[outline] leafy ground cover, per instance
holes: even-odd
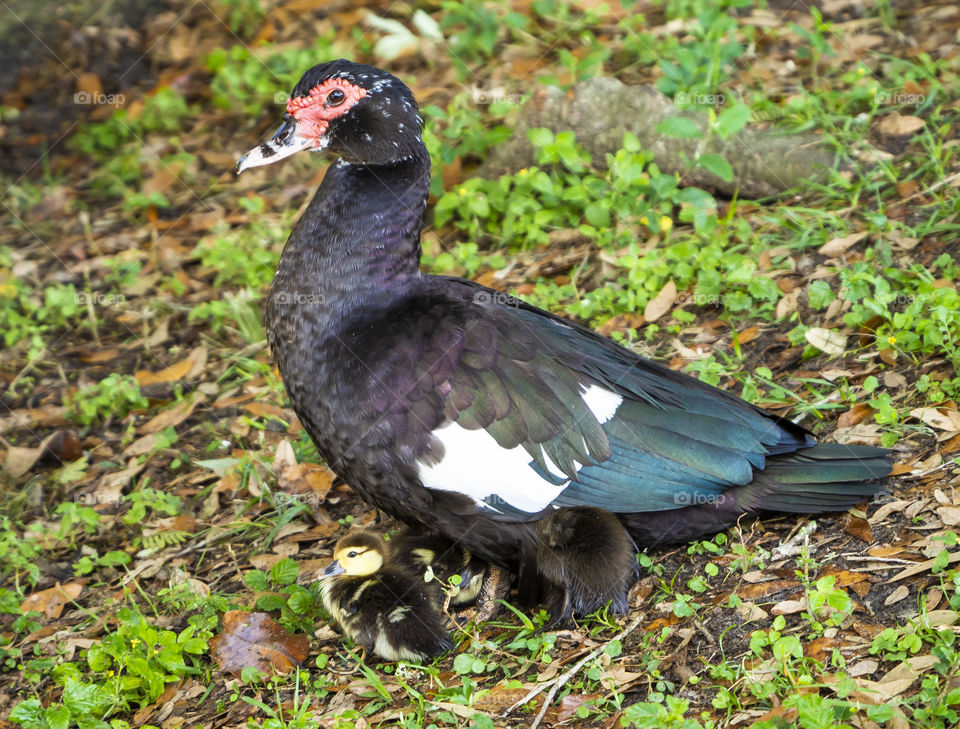
[[[413,4],[176,0],[120,22],[110,7],[62,35],[25,35],[38,49],[15,79],[2,73],[0,283],[3,479],[0,522],[0,717],[15,726],[460,726],[813,727],[954,727],[960,711],[960,553],[958,225],[958,10],[953,4],[825,3],[819,8],[747,2],[585,3],[426,2]],[[288,405],[264,340],[258,306],[288,231],[324,171],[317,156],[232,178],[233,161],[274,126],[292,83],[311,64],[339,55],[386,66],[409,82],[423,105],[434,174],[423,264],[428,271],[465,275],[590,324],[624,344],[803,423],[824,439],[894,446],[900,459],[890,493],[843,515],[751,521],[705,542],[645,552],[629,616],[598,614],[562,630],[542,630],[547,617],[505,609],[494,623],[462,626],[455,652],[427,666],[363,663],[327,622],[310,579],[348,525],[383,523],[320,463]],[[770,200],[724,199],[661,171],[650,152],[630,137],[610,159],[592,159],[568,132],[531,131],[537,162],[492,180],[475,175],[488,153],[505,140],[537,89],[601,75],[649,85],[707,121],[708,134],[731,135],[751,123],[788,135],[815,131],[838,152],[840,163],[801,189]],[[703,154],[688,163],[729,177],[729,161]],[[247,633],[242,629],[251,610],[270,614]],[[17,28],[40,21],[6,6]],[[677,123],[661,131],[666,136],[692,133]],[[246,645],[254,669],[236,656]]]

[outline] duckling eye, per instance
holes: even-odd
[[[339,89],[332,89],[327,96],[325,105],[329,107],[333,107],[341,105],[346,99],[345,93]]]
[[[355,558],[358,556],[358,552],[351,550],[347,555],[348,558]]]

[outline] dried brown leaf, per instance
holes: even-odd
[[[119,503],[122,491],[138,473],[146,467],[146,462],[141,463],[134,457],[129,460],[126,468],[120,471],[111,471],[102,475],[92,496],[96,503],[101,504]]]
[[[778,301],[775,312],[776,319],[781,319],[793,313],[797,310],[799,298],[800,290],[797,289],[786,294]]]
[[[899,585],[884,601],[884,605],[889,606],[909,597],[909,589],[904,585]]]
[[[879,679],[878,683],[883,684],[887,684],[899,682],[908,679],[912,681],[922,673],[933,667],[937,662],[937,658],[932,655],[928,654],[926,655],[910,656],[905,659]]]
[[[13,446],[8,449],[3,462],[4,468],[12,478],[18,478],[29,472],[33,467],[39,463],[47,461],[60,465],[67,462],[77,461],[83,454],[82,445],[77,435],[71,430],[65,430],[56,432],[46,437],[37,448],[32,448]]]
[[[771,614],[776,615],[786,615],[800,613],[806,609],[806,599],[801,597],[800,599],[792,600],[785,600],[778,603],[771,608]]]
[[[884,385],[889,388],[897,388],[906,386],[907,382],[906,378],[902,375],[896,372],[888,371],[883,376]]]
[[[749,601],[744,601],[737,606],[736,611],[737,615],[745,622],[749,622],[753,621],[767,619],[768,613],[754,603]]]
[[[921,620],[926,624],[932,627],[947,626],[955,625],[960,619],[960,615],[954,610],[944,609],[942,610],[930,610],[921,616]]]
[[[865,238],[868,234],[868,231],[862,231],[845,236],[832,239],[823,245],[818,251],[821,254],[830,257],[837,257],[843,254],[849,248]]]
[[[736,593],[741,599],[748,600],[755,600],[769,596],[782,591],[798,587],[800,583],[795,580],[783,579],[774,580],[747,585],[737,588]]]
[[[879,348],[878,352],[882,361],[886,364],[890,366],[896,365],[898,357],[898,351],[889,347]]]
[[[932,558],[911,566],[903,570],[887,580],[887,584],[894,583],[912,576],[923,573],[932,569],[936,564],[936,558]],[[948,564],[960,561],[960,554],[951,554],[948,561]]]
[[[258,402],[255,402],[244,405],[244,410],[257,417],[268,418],[276,418],[287,422],[291,422],[294,416],[293,411],[270,403]]]
[[[846,348],[846,338],[843,334],[823,328],[815,327],[811,327],[803,334],[808,343],[825,353],[835,356],[839,356],[843,354]]]
[[[65,424],[64,407],[44,407],[42,408],[31,408],[8,411],[8,415],[0,419],[0,433],[16,430],[52,427],[57,427]]]
[[[935,510],[945,526],[955,526],[960,524],[960,508],[952,506],[941,506]]]
[[[161,412],[138,428],[138,432],[145,434],[159,433],[169,427],[175,427],[189,418],[201,398],[196,396],[182,399],[173,406]]]
[[[78,354],[77,359],[86,364],[95,364],[110,361],[120,356],[120,350],[115,348],[109,349],[98,349]]]
[[[924,128],[925,124],[924,120],[918,117],[901,115],[897,112],[893,112],[882,120],[877,126],[878,132],[890,136],[910,136]]]
[[[473,704],[478,710],[496,714],[500,714],[517,702],[522,699],[535,688],[535,684],[530,684],[523,688],[506,688],[501,685],[494,686],[487,692],[478,698]],[[542,702],[542,695],[531,700],[528,706]]]
[[[282,473],[278,473],[278,485],[284,494],[295,499],[311,503],[319,503],[325,500],[327,494],[332,486],[334,478],[334,473],[325,467],[315,463],[304,462],[287,468]]]
[[[937,429],[951,432],[960,430],[960,417],[955,410],[951,411],[929,407],[917,408],[910,411],[910,416],[917,418],[927,425]]]
[[[856,678],[855,683],[862,688],[849,694],[866,704],[877,705],[884,704],[889,702],[908,689],[915,679],[911,678],[884,683],[876,682],[860,678]]]
[[[550,709],[548,713],[556,724],[574,719],[576,718],[579,707],[588,702],[593,701],[599,698],[599,694],[577,694],[571,693],[562,698],[559,705]]]
[[[838,427],[851,427],[856,425],[874,412],[873,408],[869,404],[863,403],[857,403],[851,408],[840,415],[837,423]]]
[[[666,283],[658,294],[647,303],[643,315],[644,319],[648,322],[654,321],[670,311],[676,302],[677,296],[677,289],[673,279]]]
[[[898,193],[902,198],[906,198],[910,197],[919,191],[919,184],[917,180],[912,179],[897,183],[896,187]]]
[[[881,441],[881,435],[879,425],[874,423],[866,424],[863,423],[849,428],[837,428],[833,434],[833,439],[838,443],[844,444],[879,445]]]
[[[850,677],[857,677],[871,674],[877,671],[879,667],[878,661],[871,659],[865,659],[857,662],[849,667],[847,672]]]
[[[121,454],[125,457],[135,457],[147,454],[154,450],[162,440],[162,433],[151,432],[132,442]]]
[[[873,539],[872,529],[867,519],[847,514],[844,518],[844,528],[846,532],[866,543],[872,543]]]
[[[45,613],[46,617],[51,620],[59,618],[65,605],[69,602],[76,599],[83,591],[83,582],[73,582],[63,585],[58,584],[55,586],[29,595],[20,606],[21,610],[25,612],[29,610]]]
[[[189,353],[184,359],[157,372],[142,370],[135,373],[135,377],[141,386],[153,384],[173,382],[183,379],[192,379],[201,373],[207,362],[207,350],[206,345],[202,344]]]
[[[76,75],[76,90],[79,95],[85,95],[88,99],[98,97],[103,94],[103,88],[100,80],[97,74],[90,72],[84,72]]]
[[[630,312],[613,316],[595,330],[602,335],[608,337],[615,331],[625,331],[629,329],[639,329],[645,322],[644,317],[639,314]]]
[[[265,613],[253,613],[234,609],[224,614],[222,632],[210,640],[210,654],[224,673],[240,674],[244,667],[251,666],[266,674],[280,674],[289,672],[305,660],[309,652],[309,636],[305,634],[290,634]]]
[[[18,478],[29,472],[38,461],[42,450],[38,447],[34,448],[15,446],[11,446],[6,452],[3,463],[5,471],[13,478]]]

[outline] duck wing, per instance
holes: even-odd
[[[717,388],[643,358],[601,336],[503,294],[460,279],[426,277],[421,291],[373,322],[359,323],[351,331],[354,355],[369,369],[371,386],[364,405],[376,419],[383,443],[413,459],[414,477],[429,493],[457,495],[476,513],[497,521],[535,521],[559,506],[593,506],[624,515],[706,506],[735,514],[760,509],[803,511],[844,508],[879,489],[874,481],[890,472],[889,452],[861,446],[818,445],[807,430]]]

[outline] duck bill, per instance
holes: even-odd
[[[286,114],[284,121],[274,134],[270,140],[252,149],[237,161],[235,172],[238,175],[247,169],[268,165],[293,155],[300,151],[308,149],[315,150],[324,148],[328,142],[325,137],[309,137],[302,134],[296,119]]]
[[[322,577],[329,577],[341,574],[343,574],[345,571],[338,561],[334,561],[329,565],[325,568],[321,574]]]

